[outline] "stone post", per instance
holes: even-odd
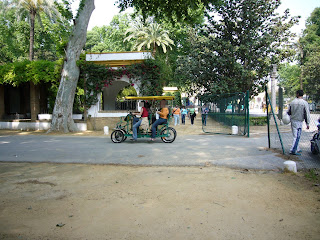
[[[276,85],[277,69],[277,65],[275,64],[272,65],[273,69],[273,70],[271,74],[271,102],[275,115],[276,113]]]

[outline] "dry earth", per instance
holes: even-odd
[[[136,167],[66,164],[0,163],[0,239],[7,239],[204,239],[252,239],[269,240],[273,239],[294,240],[318,240],[320,233],[320,201],[319,188],[301,176],[269,172],[255,172],[214,167]]]
[[[0,239],[140,239],[210,239],[237,240],[241,239],[278,240],[320,240],[320,189],[318,185],[304,177],[303,173],[293,174],[276,172],[240,170],[216,167],[142,167],[74,164],[22,163],[0,163]],[[199,126],[179,126],[179,134],[201,133]],[[19,132],[1,130],[0,136],[6,134],[45,134],[42,132]],[[102,132],[87,132],[79,135],[103,135]]]

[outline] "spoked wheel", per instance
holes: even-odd
[[[124,137],[122,141],[122,142],[126,140],[127,138],[128,137],[124,135]],[[120,130],[124,133],[122,134],[124,134],[128,133],[123,129]]]
[[[116,143],[120,143],[125,140],[125,136],[123,131],[121,130],[114,130],[111,135],[111,138],[112,142]]]
[[[161,137],[161,140],[166,143],[172,143],[175,139],[177,135],[176,130],[174,128],[168,127],[166,128],[161,131],[161,135],[169,135],[165,137]]]

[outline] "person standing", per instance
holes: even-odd
[[[194,108],[190,108],[189,111],[189,113],[191,121],[191,125],[195,124],[194,123],[194,120],[196,116],[195,109]]]
[[[204,105],[202,109],[202,123],[205,127],[206,126],[207,118],[209,110],[207,106],[208,105]]]
[[[186,110],[185,106],[182,106],[181,115],[181,120],[183,125],[185,125],[185,118],[188,113],[187,108]]]
[[[162,110],[155,112],[159,114],[159,119],[156,120],[152,125],[152,132],[151,139],[149,140],[154,141],[155,139],[156,133],[158,125],[161,125],[167,123],[169,112],[169,110],[166,104],[166,100],[161,100],[160,105],[161,109]]]
[[[176,105],[173,109],[173,110],[172,114],[173,112],[174,122],[175,127],[176,125],[180,125],[180,108],[177,106]]]
[[[301,151],[299,147],[299,143],[301,135],[302,129],[302,124],[304,120],[305,120],[307,127],[307,129],[309,129],[310,119],[310,113],[308,103],[304,100],[303,99],[303,94],[304,96],[303,90],[298,90],[296,93],[296,98],[291,102],[289,106],[288,115],[290,115],[291,122],[291,126],[293,137],[293,141],[292,146],[290,150],[290,154],[295,155],[301,155],[300,153]]]

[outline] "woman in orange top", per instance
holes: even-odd
[[[159,114],[159,119],[158,119],[154,122],[152,126],[152,130],[151,141],[154,141],[155,139],[156,134],[157,126],[160,125],[167,123],[168,118],[169,110],[166,105],[166,100],[161,100],[160,106],[161,108],[161,110],[156,112]]]

